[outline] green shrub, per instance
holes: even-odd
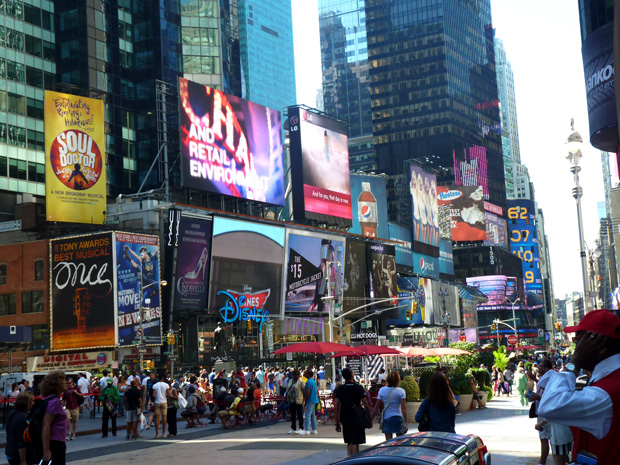
[[[470,355],[448,356],[441,357],[442,363],[453,366],[457,370],[464,372],[472,365],[477,367],[479,364],[478,354],[474,352],[475,344],[468,342],[456,342],[450,344],[450,347],[465,350],[473,353]]]
[[[506,368],[509,362],[509,357],[506,353],[506,349],[505,346],[499,346],[498,350],[493,352],[495,359],[494,364],[497,368],[503,372]]]
[[[491,377],[486,369],[480,369],[475,368],[468,370],[468,374],[471,374],[474,378],[477,385],[481,388],[487,386],[491,384]]]
[[[488,393],[488,401],[492,400],[493,396],[493,388],[490,386],[484,386],[482,389]]]
[[[470,381],[471,377],[469,377],[464,373],[460,371],[457,371],[450,376],[449,379],[450,386],[455,395],[472,394],[473,390]]]
[[[429,381],[431,378],[435,373],[435,369],[433,368],[432,370],[428,370],[428,369],[421,372],[419,377],[420,379],[419,385],[420,393],[420,397],[422,398],[426,398],[427,396],[427,389]]]
[[[401,382],[400,387],[404,389],[406,394],[406,402],[418,402],[420,398],[420,389],[415,379],[411,376],[405,376]]]
[[[492,370],[491,369],[494,364],[494,359],[493,352],[489,350],[485,351],[484,351],[479,354],[479,358],[480,364],[484,364],[485,365],[487,369]]]

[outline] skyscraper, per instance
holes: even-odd
[[[516,185],[517,170],[516,165],[521,164],[518,130],[515,92],[514,81],[514,74],[510,63],[506,57],[506,52],[502,40],[495,38],[495,51],[500,112],[502,136],[502,148],[504,159],[504,166],[506,186],[506,193],[508,198],[512,199],[516,198]]]

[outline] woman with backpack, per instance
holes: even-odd
[[[40,391],[44,398],[42,403],[46,403],[45,413],[43,418],[41,434],[42,442],[42,457],[45,462],[52,460],[54,465],[65,465],[66,459],[67,414],[62,404],[61,399],[62,394],[66,391],[66,378],[64,372],[58,371],[47,374],[39,385]],[[41,457],[36,457],[37,461]]]
[[[303,431],[303,418],[302,407],[304,399],[304,384],[300,378],[300,374],[298,370],[292,371],[293,377],[286,391],[285,400],[289,405],[289,409],[291,417],[291,428],[287,434],[294,434],[299,431]],[[300,428],[297,428],[297,423]]]
[[[9,412],[6,421],[6,439],[5,454],[9,465],[20,465],[24,463],[29,465],[33,463],[32,455],[27,453],[26,445],[23,440],[23,433],[26,427],[26,422],[28,414],[34,403],[34,398],[31,392],[26,391],[19,394],[15,400],[14,409]]]

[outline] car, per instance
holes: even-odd
[[[491,465],[491,456],[483,442],[478,436],[438,432],[420,432],[396,437],[334,463],[340,465],[487,465]]]

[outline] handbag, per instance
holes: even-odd
[[[382,429],[383,427],[384,418],[384,414],[388,406],[389,406],[390,400],[396,388],[393,388],[389,396],[388,397],[387,401],[380,415],[379,422],[379,428]]]
[[[368,415],[367,414],[365,409],[360,405],[354,405],[353,408],[354,423],[358,426],[368,429],[372,427],[372,424]]]
[[[536,401],[532,402],[529,411],[529,418],[537,418],[536,409]]]
[[[419,432],[423,432],[430,431],[430,423],[429,406],[429,402],[427,398],[425,406],[424,413],[424,414],[421,420],[418,424],[418,430]]]

